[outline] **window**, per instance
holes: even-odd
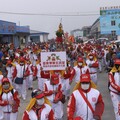
[[[111,31],[112,36],[116,36],[116,31]]]
[[[115,26],[115,21],[111,21],[111,26]]]

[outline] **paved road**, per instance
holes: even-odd
[[[99,80],[98,84],[98,88],[101,93],[102,94],[105,105],[105,110],[103,115],[102,120],[115,120],[114,111],[113,113],[113,108],[109,93],[107,88],[108,78],[107,73],[103,72],[101,73],[99,73],[98,76],[98,80]],[[19,109],[18,120],[22,120],[22,116],[25,109],[28,103],[29,103],[31,91],[28,91],[27,100],[25,101],[21,100],[21,107]],[[68,120],[66,118],[66,108],[67,102],[64,106],[64,114],[65,112],[64,120]],[[37,81],[34,81],[34,89],[35,87],[36,85],[37,87]],[[74,84],[73,82],[72,87],[73,89]]]
[[[114,112],[111,99],[109,94],[108,87],[108,74],[106,73],[102,73],[98,74],[98,76],[99,83],[98,84],[98,88],[101,93],[102,94],[105,105],[105,110],[103,115],[102,120],[115,120]]]

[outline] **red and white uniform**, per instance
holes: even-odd
[[[70,84],[72,83],[75,73],[75,69],[73,67],[69,66],[68,69],[69,74],[70,72],[70,76],[69,80]]]
[[[15,84],[15,87],[18,92],[20,96],[22,96],[23,99],[26,99],[27,92],[26,91],[26,77],[28,72],[29,74],[28,67],[25,65],[21,66],[19,63],[18,65],[16,65],[14,73],[17,79],[18,78],[23,78],[23,84]]]
[[[83,98],[79,90],[75,90],[72,94],[68,103],[67,111],[68,119],[69,120],[73,120],[74,116],[75,114],[75,116],[79,116],[84,120],[93,120],[93,115],[97,115],[97,116],[101,117],[102,114],[104,109],[104,104],[102,100],[102,97],[99,91],[93,88],[92,88],[89,90],[90,91],[85,93],[84,91],[83,93],[87,99],[90,103],[94,111],[94,114],[91,110],[88,106],[88,105],[84,99]]]
[[[47,80],[48,79],[50,78],[50,72],[48,71],[41,71],[41,65],[39,64],[36,65],[37,69],[37,75],[38,83],[38,87],[42,92],[44,89],[44,84]]]
[[[23,56],[26,60],[29,59],[30,59],[29,54],[30,53],[25,52],[24,56]]]
[[[109,75],[109,84],[110,82],[109,87],[110,93],[113,105],[114,109],[114,113],[115,113],[116,120],[120,120],[120,73],[118,72],[113,72],[115,73],[110,72]]]
[[[1,87],[3,77],[2,73],[0,76],[0,85]]]
[[[105,67],[108,67],[108,62],[106,58],[106,56],[108,53],[109,52],[107,48],[107,51],[105,48],[104,51],[104,58],[103,56],[104,60],[104,63]]]
[[[97,51],[97,55],[99,66],[99,70],[101,73],[103,65],[103,60],[104,52],[103,54],[102,50],[98,50],[100,51]]]
[[[98,62],[99,61],[91,60],[87,59],[86,62],[87,66],[89,67],[90,77],[91,75],[91,80],[97,85],[98,80],[97,76]]]
[[[37,65],[36,64],[37,59],[37,55],[34,53],[33,53],[29,55],[30,60],[33,66]]]
[[[75,71],[74,80],[76,83],[80,81],[80,76],[83,74],[89,73],[89,69],[88,66],[81,67],[75,66],[74,69]]]
[[[32,64],[27,64],[27,71],[28,71],[26,79],[27,81],[27,87],[29,88],[33,88],[33,77]]]
[[[44,85],[41,77],[41,65],[39,64],[36,65],[37,71],[37,76],[36,74],[38,81],[38,88],[43,91],[44,86],[43,88]]]
[[[59,101],[56,103],[54,103],[54,101],[56,94],[52,92],[55,92],[53,91],[58,90],[58,92],[61,91],[62,86],[61,85],[61,84],[52,85],[51,86],[50,81],[46,81],[44,85],[44,93],[47,98],[48,98],[52,105],[52,109],[53,109],[55,115],[55,119],[61,119],[63,116],[63,105],[61,101]]]
[[[65,70],[63,76],[60,76],[60,80],[62,87],[63,95],[64,93],[65,97],[69,97],[70,95],[70,80],[69,80],[71,76],[71,73],[66,71]]]
[[[17,120],[18,110],[18,106],[19,108],[20,101],[18,97],[18,93],[14,88],[13,91],[13,95],[11,91],[10,91],[7,93],[3,92],[0,97],[0,105],[2,108],[4,115],[5,120]],[[15,105],[16,109],[15,107],[16,111],[13,112],[13,108],[12,105],[9,104],[10,101],[14,101]]]
[[[48,104],[44,104],[44,106],[40,109],[36,109],[34,106],[33,109],[32,108],[29,112],[27,111],[24,112],[23,119],[21,120],[54,120],[54,115],[53,111],[49,105]],[[38,111],[38,115],[37,113]]]
[[[33,65],[32,64],[31,69],[33,73],[33,77],[36,77],[37,73],[37,68],[35,64],[35,66]]]
[[[14,78],[14,75],[13,77],[15,68],[14,66],[10,67],[8,66],[6,67],[7,73],[7,77],[12,85],[12,82]]]
[[[2,120],[4,115],[3,116],[2,106],[0,106],[0,120]],[[0,85],[1,87],[3,76],[3,75],[0,75]]]

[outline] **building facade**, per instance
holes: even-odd
[[[29,26],[17,26],[16,23],[5,21],[0,20],[0,43],[4,44],[5,43],[9,43],[7,44],[12,43],[13,43],[15,47],[19,47],[21,45],[22,41],[21,37],[25,38],[24,39],[24,41],[28,41],[28,37],[30,33],[30,31]]]
[[[100,37],[100,19],[98,18],[92,25],[91,27],[90,34],[93,38],[97,38],[96,39]]]
[[[14,40],[15,47],[16,45],[18,48],[18,44],[20,46],[27,44],[29,39],[30,34],[30,30],[29,26],[16,26],[16,33],[14,37],[15,42]]]
[[[14,40],[14,36],[16,33],[16,24],[12,22],[9,22],[0,20],[0,42],[2,43],[4,43],[9,42],[7,43],[11,42],[15,42],[12,40]]]
[[[36,42],[37,43],[44,42],[48,41],[48,37],[49,33],[45,32],[42,32],[34,30],[30,30],[30,42]]]
[[[106,35],[111,35],[112,39],[117,39],[117,36],[120,36],[120,6],[114,6],[110,7],[101,7],[100,10],[100,26],[101,34]]]
[[[35,42],[37,43],[44,42],[48,41],[48,37],[49,33],[45,32],[36,31],[34,30],[30,30],[30,27],[28,26],[17,26],[16,23],[5,21],[0,20],[0,43],[4,44],[5,43],[10,44],[8,43],[13,43],[15,47],[15,48],[26,45],[30,42]]]

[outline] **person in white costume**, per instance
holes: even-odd
[[[18,97],[18,93],[13,87],[10,83],[8,79],[9,78],[3,78],[2,81],[1,89],[0,94],[0,105],[2,108],[3,113],[4,115],[4,119],[2,120],[17,120],[18,112],[18,108],[20,104],[20,101]]]
[[[97,73],[98,67],[99,63],[98,65],[98,61],[95,56],[95,55],[90,53],[88,56],[88,60],[87,58],[86,63],[89,68],[90,76],[92,81],[97,85],[98,81]]]
[[[0,106],[0,120],[2,120],[4,116],[2,109],[2,106]],[[0,72],[0,87],[2,85],[2,81],[3,77],[1,70]],[[0,90],[2,89],[1,87]]]
[[[62,94],[62,86],[59,81],[59,75],[53,73],[51,76],[50,81],[46,81],[44,85],[44,91],[45,95],[51,103],[52,104],[52,108],[54,112],[55,116],[55,119],[58,120],[62,120],[63,114],[63,105],[61,101],[63,95]]]
[[[7,77],[12,85],[13,85],[13,81],[14,77],[13,75],[14,75],[15,66],[10,59],[9,61],[8,59],[6,66],[7,73]]]
[[[102,115],[104,110],[104,103],[102,99],[102,95],[100,93],[97,89],[93,88],[93,84],[90,79],[90,75],[88,74],[83,74],[81,75],[81,79],[80,81],[76,86],[73,93],[72,94],[69,100],[67,108],[67,116],[68,120],[73,120],[75,116],[76,117],[80,117],[81,120],[101,120]]]
[[[81,75],[84,74],[89,73],[89,69],[87,65],[86,67],[86,65],[83,58],[82,57],[78,57],[77,60],[77,64],[74,68],[75,72],[74,73],[74,80],[76,83],[79,82],[80,78]]]
[[[114,59],[114,65],[111,71],[110,71],[108,75],[109,75],[109,88],[110,94],[114,109],[115,117],[116,119],[114,120],[120,120],[120,59],[116,59],[115,61]]]
[[[26,82],[28,90],[33,90],[33,76],[32,65],[29,58],[26,58],[26,66],[25,64],[27,71]]]
[[[22,57],[20,57],[19,60],[19,64],[15,66],[15,71],[14,72],[15,76],[14,74],[15,77],[15,81],[14,79],[15,84],[15,88],[18,92],[20,97],[22,96],[23,100],[27,99],[26,98],[27,93],[26,88],[27,90],[26,83],[26,77],[29,72],[26,65],[25,64],[25,59]]]
[[[30,102],[27,107],[25,111],[24,112],[22,119],[23,120],[54,120],[54,113],[51,107],[49,102],[45,97],[44,93],[41,91],[37,89],[36,89],[34,90],[33,90],[31,94],[32,98],[30,101]]]

